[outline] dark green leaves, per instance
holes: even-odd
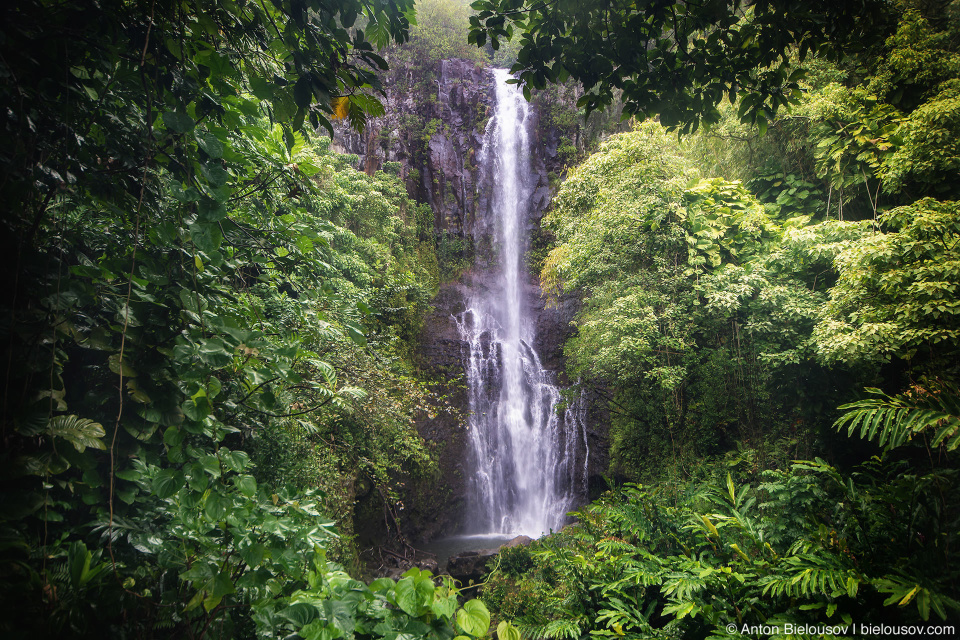
[[[220,248],[223,238],[219,225],[210,223],[197,223],[189,225],[190,236],[198,250],[209,253]]]
[[[161,499],[169,498],[177,492],[185,482],[183,474],[170,469],[165,469],[160,471],[154,479],[152,485],[153,491],[156,496]]]
[[[594,0],[579,3],[568,11],[559,11],[551,4],[497,0],[473,3],[478,14],[471,19],[470,42],[482,47],[489,41],[495,48],[514,31],[519,33],[518,61],[513,70],[525,87],[542,87],[544,83],[558,81],[557,67],[588,89],[582,100],[587,113],[611,105],[615,91],[622,91],[625,113],[659,115],[663,125],[689,133],[695,131],[701,122],[716,122],[716,108],[723,98],[750,98],[741,115],[753,124],[764,110],[770,117],[787,104],[802,75],[796,71],[787,75],[790,49],[802,43],[803,49],[833,56],[839,50],[860,50],[869,43],[882,42],[887,35],[885,3],[845,1],[819,4],[809,11],[787,1],[755,3],[746,19],[735,4],[665,2],[617,6]]]
[[[190,116],[183,112],[167,112],[163,113],[162,118],[163,122],[169,129],[175,133],[180,134],[186,133],[192,130],[195,126],[195,122]]]

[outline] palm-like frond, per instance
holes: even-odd
[[[106,435],[102,425],[91,420],[73,415],[60,415],[51,419],[46,430],[49,435],[67,440],[76,448],[78,452],[82,452],[88,447],[103,450],[107,449],[101,439]]]
[[[575,640],[581,637],[582,633],[582,621],[575,619],[557,619],[542,625],[519,624],[518,626],[523,636],[531,638],[534,640]]]
[[[850,435],[859,430],[860,437],[876,441],[880,446],[891,449],[902,445],[921,433],[933,432],[931,445],[936,446],[945,445],[948,451],[956,449],[960,444],[960,396],[957,389],[938,383],[925,388],[917,387],[897,396],[888,396],[878,389],[866,388],[868,392],[880,397],[867,399],[838,407],[848,411],[835,422],[834,427],[840,429],[846,426]]]
[[[845,595],[851,598],[855,597],[864,578],[854,569],[842,563],[838,558],[825,555],[801,554],[783,559],[778,573],[763,577],[759,580],[764,595],[795,597],[826,596],[833,598]]]

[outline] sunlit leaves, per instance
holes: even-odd
[[[935,363],[955,352],[960,335],[960,306],[955,293],[960,285],[960,232],[958,203],[924,199],[912,205],[895,209],[883,215],[879,221],[887,231],[873,234],[844,248],[835,259],[841,276],[831,291],[830,300],[816,334],[820,354],[827,362],[883,359],[895,356],[909,360],[919,355],[919,367]]]
[[[71,444],[81,454],[87,447],[103,450],[107,448],[101,439],[105,436],[105,431],[101,425],[89,419],[79,417],[75,415],[62,415],[51,418],[46,430],[47,435],[65,440]]]
[[[457,611],[456,618],[458,626],[466,633],[477,637],[481,637],[486,635],[489,628],[490,620],[490,614],[482,602],[478,600],[466,601],[461,609]]]

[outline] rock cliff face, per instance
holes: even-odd
[[[492,99],[489,71],[466,60],[444,60],[429,70],[393,69],[384,80],[386,115],[370,119],[364,133],[358,133],[344,126],[338,130],[336,140],[344,151],[358,156],[361,168],[371,174],[389,162],[398,162],[410,197],[430,204],[435,214],[435,230],[464,235],[485,191],[477,186],[478,170],[476,154],[482,146],[485,126],[489,118]]]
[[[441,61],[428,70],[392,69],[384,80],[384,115],[370,119],[364,132],[358,133],[345,124],[336,128],[335,144],[341,151],[359,156],[359,168],[371,174],[389,162],[399,162],[401,176],[411,197],[431,205],[435,215],[435,230],[462,236],[471,230],[476,212],[486,207],[491,185],[483,184],[477,155],[482,148],[493,105],[492,71],[470,61],[454,59]],[[549,203],[551,195],[549,173],[559,171],[559,134],[551,127],[543,129],[535,122],[534,129],[537,133],[534,167],[538,180],[533,196],[531,210],[542,213]]]
[[[493,72],[463,60],[444,60],[428,70],[395,69],[385,80],[385,115],[371,119],[362,135],[343,126],[334,141],[342,152],[358,155],[360,168],[371,173],[395,161],[411,197],[430,204],[434,214],[434,230],[438,238],[452,235],[461,239],[474,263],[456,281],[443,283],[433,303],[434,311],[426,320],[420,341],[419,358],[436,391],[445,396],[461,415],[443,414],[421,419],[417,426],[423,438],[434,447],[440,458],[440,477],[406,487],[404,527],[409,538],[418,542],[456,533],[465,527],[468,444],[464,417],[467,411],[464,363],[465,348],[452,317],[464,310],[467,288],[485,285],[482,265],[490,257],[483,243],[483,233],[476,230],[477,213],[487,209],[492,187],[478,163],[494,104]],[[537,319],[538,350],[545,368],[556,371],[563,382],[562,344],[571,332],[570,324],[579,301],[569,297],[553,308],[546,306],[535,277],[531,275],[527,285]],[[551,197],[550,173],[561,173],[558,131],[537,121],[532,128],[535,133],[532,167],[535,183],[528,209],[532,214],[528,232],[536,229]],[[595,409],[596,403],[589,402],[589,474],[598,477],[606,469],[606,434],[596,426],[606,423]]]

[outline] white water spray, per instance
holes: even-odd
[[[561,397],[553,372],[544,370],[534,348],[536,327],[526,299],[531,293],[523,263],[527,243],[526,230],[533,184],[530,157],[531,108],[514,85],[506,85],[507,71],[495,69],[496,111],[488,126],[480,161],[492,179],[493,191],[488,212],[478,212],[474,238],[479,247],[489,235],[497,261],[489,278],[469,294],[466,311],[455,318],[462,339],[467,346],[466,376],[469,394],[469,434],[474,472],[470,488],[470,514],[467,527],[472,533],[514,533],[538,536],[563,526],[566,514],[585,489],[587,452],[582,400],[572,401],[562,413],[555,409]]]

